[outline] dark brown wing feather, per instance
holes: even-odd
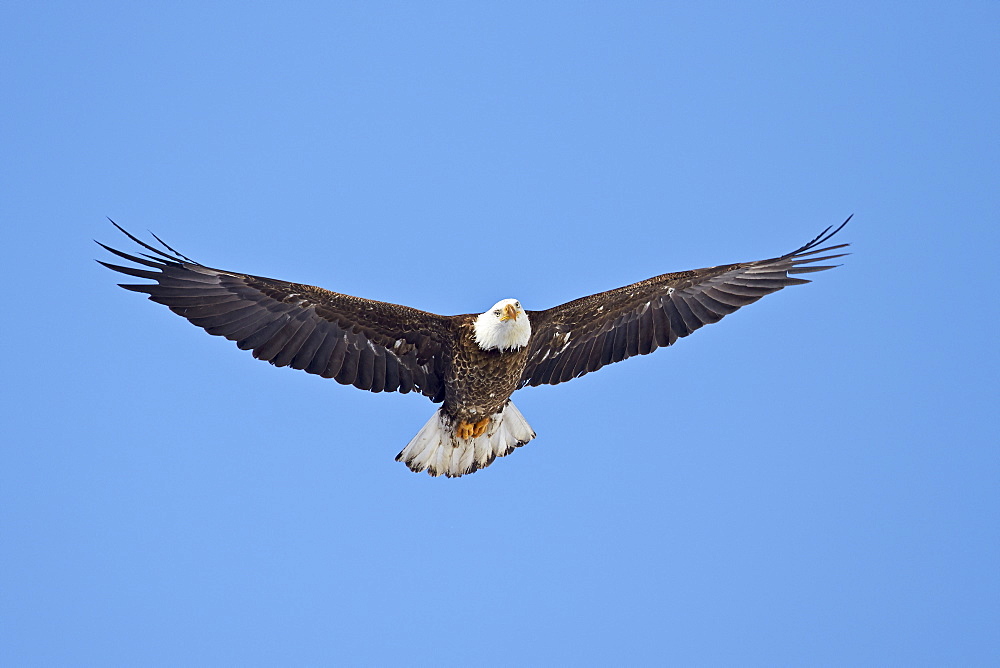
[[[617,289],[589,296],[543,311],[527,311],[533,331],[527,365],[522,375],[520,386],[561,383],[635,355],[647,354],[662,346],[667,346],[707,324],[713,323],[736,310],[786,286],[811,282],[791,275],[825,270],[837,265],[818,265],[814,263],[841,257],[845,254],[821,255],[848,246],[843,244],[817,249],[847,224],[849,219],[835,229],[828,228],[811,241],[793,252],[772,259],[666,274]]]
[[[127,275],[156,281],[150,284],[120,284],[125,289],[148,294],[150,300],[161,303],[209,333],[235,341],[240,349],[252,350],[254,356],[277,366],[288,366],[373,392],[416,390],[436,401],[444,400],[443,350],[453,338],[452,319],[403,306],[353,297],[311,286],[210,268],[190,260],[157,238],[169,253],[146,244],[116,225],[123,233],[153,254],[131,255],[100,244],[115,255],[152,270],[101,262],[104,266]]]

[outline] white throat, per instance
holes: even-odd
[[[479,315],[474,324],[475,341],[482,350],[498,350],[502,351],[515,350],[525,347],[528,343],[531,335],[531,327],[527,315],[515,299],[507,299],[499,302],[484,313]],[[508,317],[511,310],[517,313],[517,317]]]

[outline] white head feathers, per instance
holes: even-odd
[[[513,350],[522,348],[527,345],[531,334],[531,327],[526,314],[517,300],[513,299],[505,299],[498,302],[484,313],[478,316],[474,324],[475,338],[478,345],[484,350]]]

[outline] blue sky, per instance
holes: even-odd
[[[1000,205],[1000,44],[997,3],[288,3],[6,3],[0,11],[0,103],[4,236],[4,433],[0,471],[0,663],[11,665],[411,664],[415,665],[802,664],[985,665],[1000,662],[1000,464],[997,447],[996,250]],[[261,362],[116,285],[92,239],[128,247],[104,216],[143,236],[148,229],[204,264],[302,282],[442,313],[479,312],[508,296],[535,310],[668,271],[769,257],[792,249],[854,212],[841,237],[854,245],[843,267],[770,297],[649,357],[629,360],[561,386],[524,389],[514,397],[539,438],[483,472],[451,481],[413,474],[392,459],[435,409],[419,395],[370,394]]]

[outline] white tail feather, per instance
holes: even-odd
[[[457,477],[489,466],[496,457],[506,456],[535,437],[535,433],[520,412],[511,401],[502,410],[491,417],[486,432],[475,438],[459,439],[454,433],[454,426],[448,416],[439,409],[396,457],[396,461],[403,461],[414,473],[426,470],[432,476],[444,475],[448,477]]]

